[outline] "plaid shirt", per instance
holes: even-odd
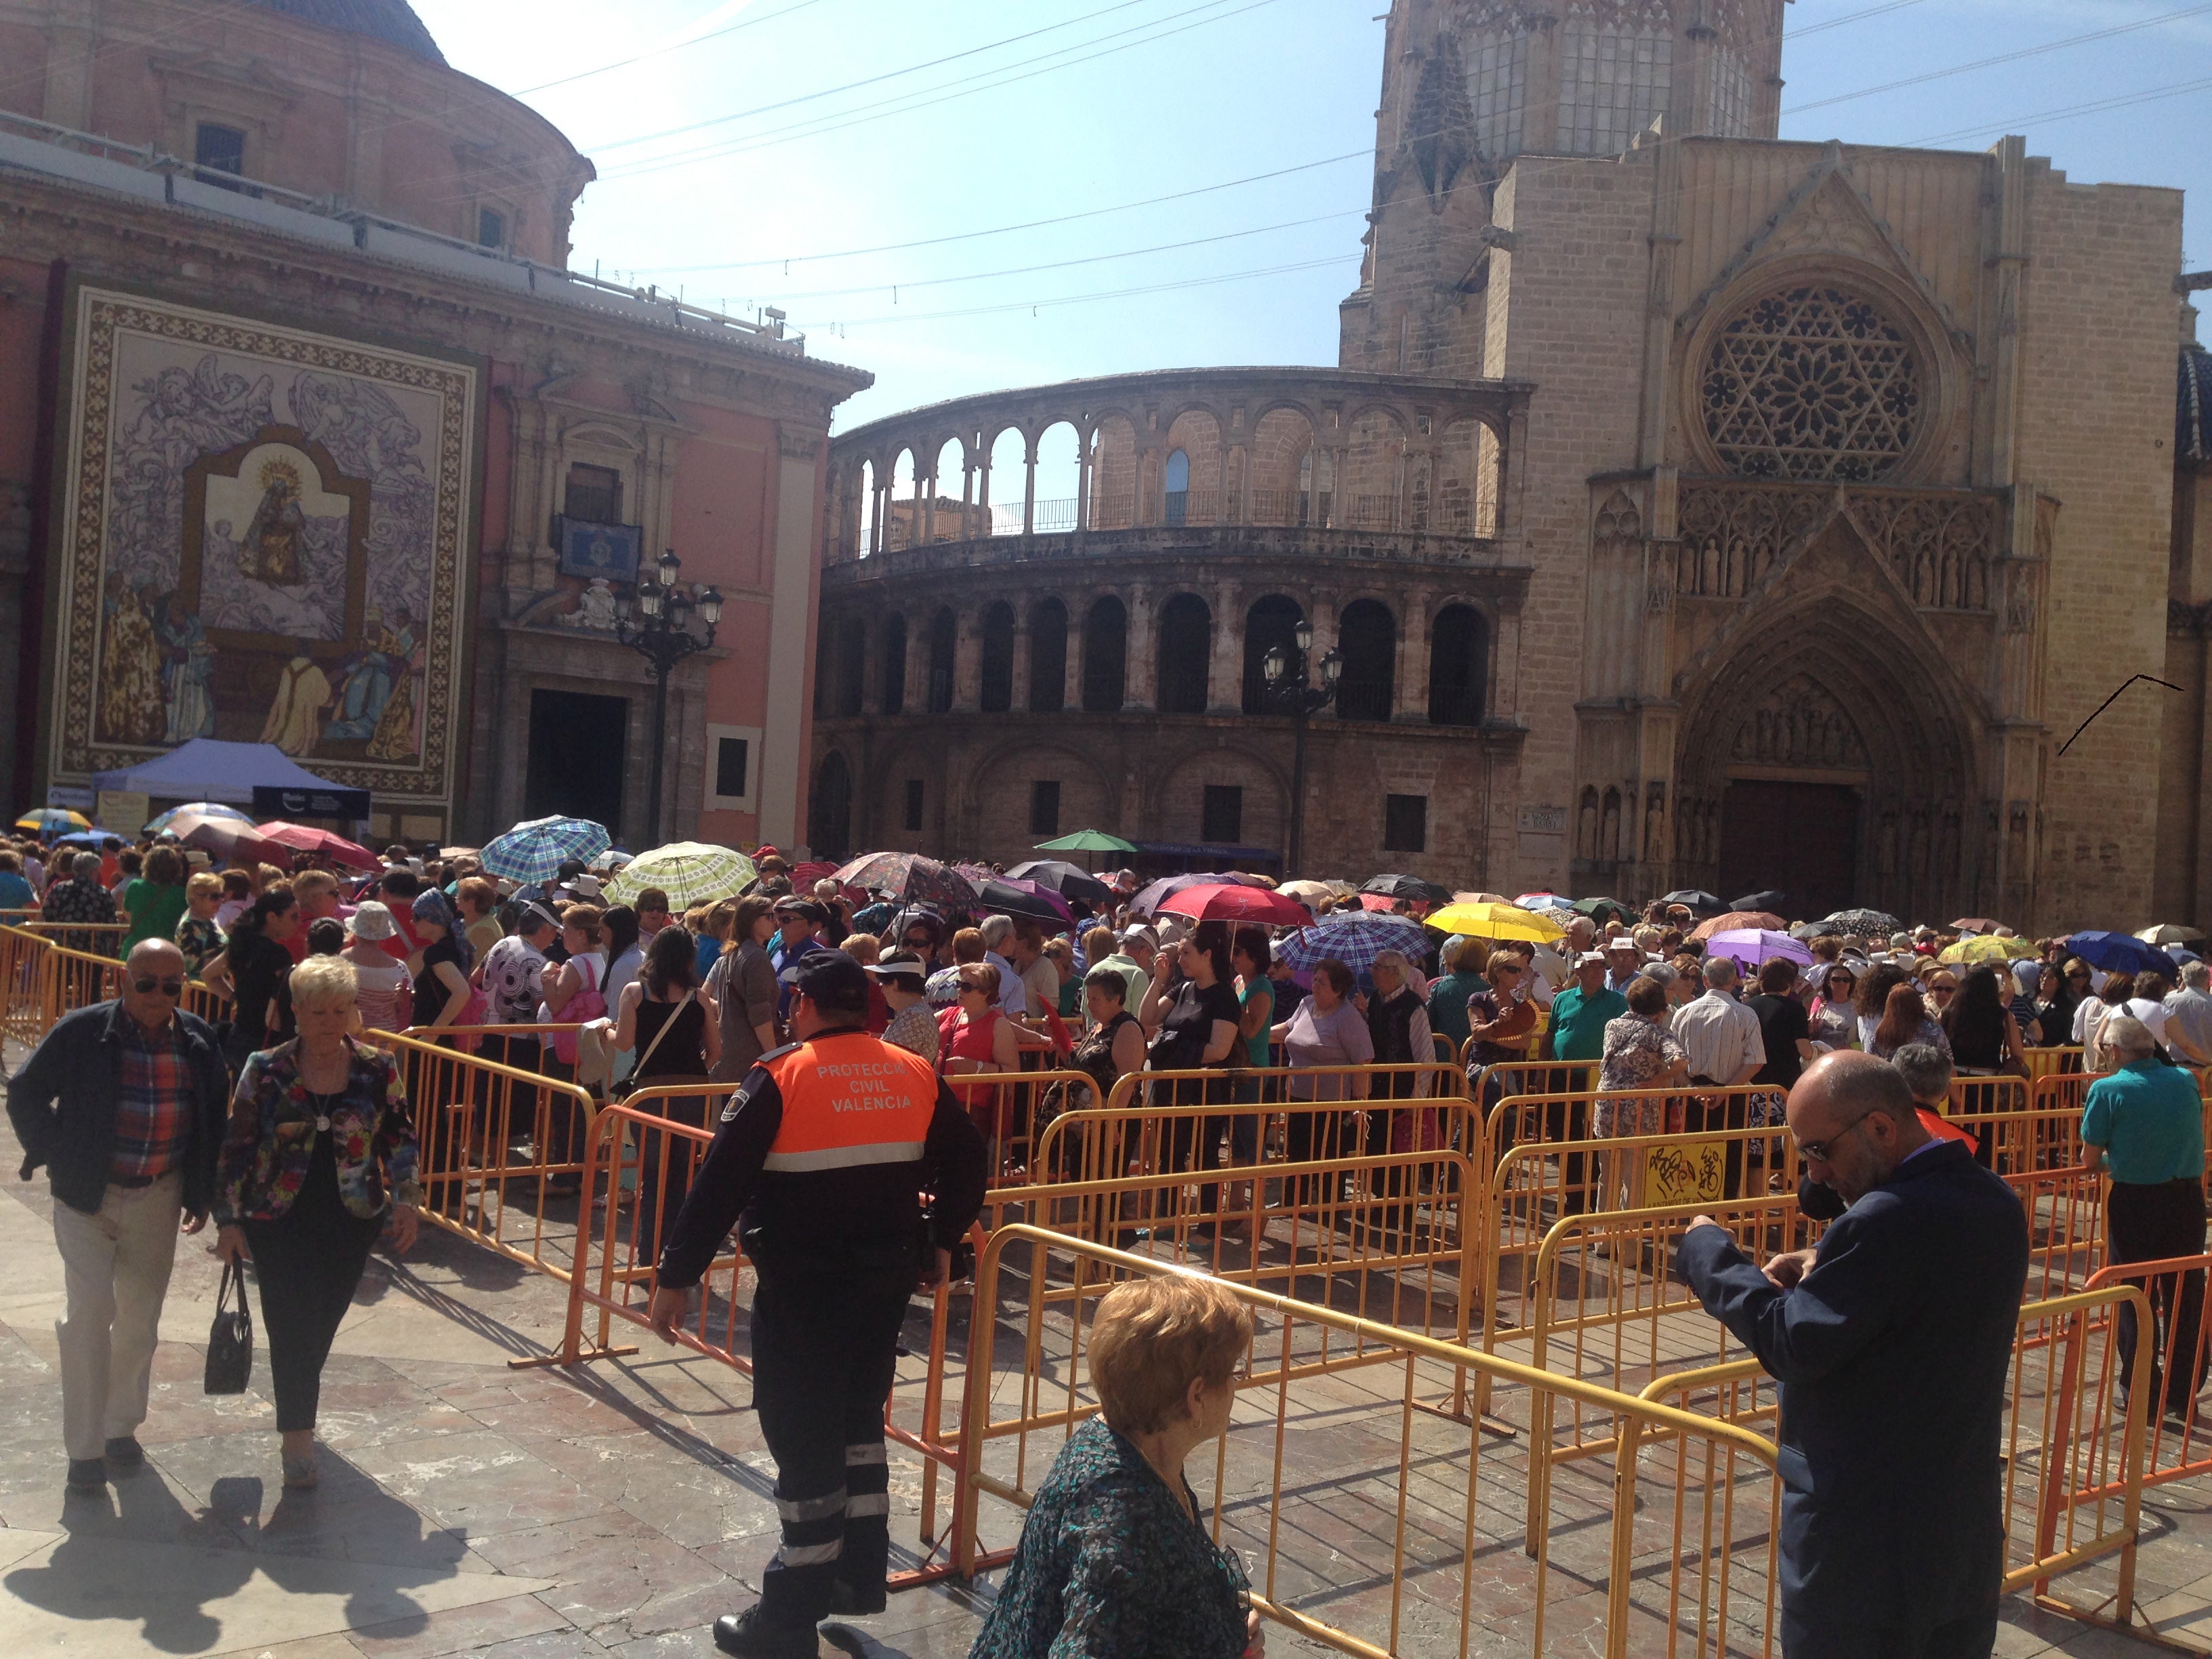
[[[173,1018],[151,1032],[135,1018],[126,1017],[116,1022],[122,1041],[111,1179],[139,1180],[160,1177],[181,1165],[191,1133],[190,1076],[177,1022]]]

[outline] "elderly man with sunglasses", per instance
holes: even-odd
[[[212,1028],[178,1006],[186,977],[184,959],[173,943],[151,939],[135,945],[124,965],[121,997],[65,1015],[40,1043],[8,1087],[8,1114],[25,1152],[21,1179],[46,1165],[54,1197],[54,1231],[65,1275],[65,1310],[57,1324],[70,1491],[99,1492],[112,1474],[135,1471],[144,1460],[134,1431],[147,1414],[152,1356],[179,1234],[198,1232],[209,1210],[225,1120],[228,1074]]]
[[[1787,1120],[1808,1173],[1849,1205],[1814,1249],[1775,1257],[1761,1268],[1710,1218],[1698,1217],[1680,1240],[1678,1265],[1706,1309],[1747,1346],[1781,1386],[1779,1450],[1782,1645],[1785,1659],[1987,1659],[1995,1642],[2005,1550],[1999,1438],[2030,1241],[2020,1200],[1958,1141],[1931,1137],[1919,1120],[1911,1086],[1893,1066],[1863,1053],[1834,1053],[1815,1060],[1790,1092]]]

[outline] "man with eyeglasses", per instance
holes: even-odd
[[[133,948],[124,965],[121,997],[67,1014],[51,1030],[8,1087],[8,1115],[25,1152],[20,1178],[47,1166],[54,1200],[54,1237],[64,1267],[64,1313],[57,1323],[70,1492],[87,1496],[102,1492],[110,1474],[137,1470],[145,1457],[134,1433],[147,1414],[152,1358],[179,1234],[199,1232],[210,1204],[226,1112],[228,1074],[212,1027],[178,1006],[186,978],[185,959],[173,942],[147,939]]]
[[[1814,1249],[1774,1257],[1762,1270],[1710,1216],[1697,1216],[1680,1242],[1679,1267],[1707,1310],[1747,1346],[1781,1386],[1779,1448],[1782,1644],[1786,1659],[1984,1659],[1993,1650],[2005,1553],[2000,1437],[2029,1243],[2019,1199],[1960,1142],[1931,1137],[1918,1119],[1911,1087],[1893,1066],[1864,1053],[1834,1053],[1816,1060],[1791,1091],[1786,1112],[1808,1176],[1832,1188],[1848,1206]]]

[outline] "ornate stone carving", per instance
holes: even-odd
[[[1705,597],[1744,598],[1773,567],[1828,524],[1838,510],[1847,514],[1920,606],[1985,612],[1993,607],[1989,580],[2002,521],[1999,501],[1987,495],[1870,490],[1833,492],[1785,486],[1715,483],[1685,487],[1680,507],[1680,543],[1676,559],[1676,592]],[[2032,588],[2027,623],[2033,624]]]
[[[580,594],[575,609],[555,618],[560,625],[603,631],[612,631],[617,625],[618,619],[616,601],[605,578],[593,578]]]
[[[1815,283],[1781,288],[1747,303],[1718,331],[1704,366],[1702,396],[1708,434],[1727,464],[1745,477],[1860,482],[1876,480],[1891,469],[1910,445],[1922,403],[1920,364],[1905,334],[1869,300],[1841,287]]]
[[[1743,598],[1775,563],[1826,520],[1827,498],[1810,492],[1724,486],[1700,486],[1682,490],[1678,513],[1680,538],[1677,553],[1677,592],[1706,597]]]
[[[1855,723],[1826,689],[1808,676],[1800,673],[1771,690],[1742,720],[1732,744],[1731,759],[1739,762],[1768,765],[1861,769],[1868,765],[1867,750]]]
[[[1998,523],[1997,502],[1982,495],[1937,496],[1871,492],[1850,496],[1849,510],[1869,538],[1887,551],[1893,570],[1912,594],[1916,604],[1936,608],[1989,611],[1989,564]]]

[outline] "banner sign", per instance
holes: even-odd
[[[561,515],[556,517],[560,574],[587,579],[602,578],[616,587],[634,586],[638,579],[642,537],[642,526],[604,525]]]
[[[1685,1141],[1646,1151],[1642,1206],[1656,1207],[1724,1200],[1727,1139],[1717,1138]]]
[[[306,818],[364,819],[369,816],[371,795],[370,791],[340,788],[290,788],[280,787],[255,787],[252,805],[257,819],[277,818],[290,821]]]

